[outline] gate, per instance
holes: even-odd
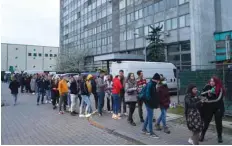
[[[225,81],[224,79],[225,83],[226,92],[225,101],[224,99],[225,103],[225,114],[231,116],[232,116],[232,66],[229,66],[228,69],[225,70]]]

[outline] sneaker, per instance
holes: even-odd
[[[218,137],[218,143],[223,143],[222,137]]]
[[[63,114],[62,110],[61,112],[60,110],[59,114]]]
[[[72,112],[75,114],[80,114],[78,112],[74,111]]]
[[[37,103],[37,107],[39,104],[40,103]]]
[[[76,116],[76,113],[75,115],[72,111],[71,114],[70,112],[71,116]]]
[[[87,117],[87,118],[91,116],[91,114],[86,114],[85,117]]]
[[[103,114],[99,114],[99,117],[103,116],[101,115]]]
[[[143,128],[142,133],[145,134],[149,133],[145,128],[144,130]]]
[[[193,142],[194,141],[190,138],[189,137],[188,142],[189,144],[194,145]]]
[[[121,117],[116,115],[116,119],[119,119],[117,120],[121,119]]]
[[[170,131],[168,127],[166,127],[168,126],[164,127],[164,133],[170,134]]]
[[[116,116],[121,117],[121,113],[117,113],[119,114]]]
[[[150,133],[150,136],[153,138],[159,138],[158,135],[157,135],[154,133]]]
[[[49,101],[49,105],[50,104],[53,102]]]
[[[155,128],[157,131],[161,131],[162,129],[160,125],[161,124],[155,124]]]
[[[113,111],[109,112],[112,114],[113,114]]]
[[[47,105],[48,101],[48,100],[46,100],[45,102]]]
[[[54,110],[58,107],[55,106],[53,106],[53,110]]]
[[[128,114],[126,113],[124,113],[124,116],[128,116]]]
[[[136,126],[135,122],[131,121],[133,122],[128,122],[131,124],[129,125]]]
[[[116,120],[117,118],[116,114],[114,114],[111,116],[113,117],[111,118]]]
[[[80,119],[81,117],[85,117],[85,115],[81,114],[79,115]]]
[[[35,95],[34,91],[32,94]]]
[[[154,117],[153,122],[156,122],[156,119]]]
[[[109,115],[111,112],[112,111],[108,111]]]

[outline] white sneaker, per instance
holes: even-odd
[[[126,113],[123,114],[126,116],[128,116],[128,114]]]
[[[117,113],[119,114],[116,116],[121,117],[121,113]]]
[[[194,141],[190,138],[189,137],[188,142],[189,144],[194,145],[193,142]]]
[[[80,113],[79,117],[85,117],[85,115],[81,114]]]
[[[85,117],[87,117],[87,118],[91,116],[91,114],[86,114]]]
[[[35,95],[34,91],[32,94]]]
[[[45,102],[47,105],[48,101],[48,100],[46,100]]]

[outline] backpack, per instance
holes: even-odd
[[[148,100],[149,97],[146,96],[146,93],[147,87],[149,83],[147,84],[143,87],[141,91],[138,95],[138,98],[141,100],[146,99],[144,100]]]

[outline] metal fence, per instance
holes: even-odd
[[[185,66],[184,69],[180,70],[177,71],[178,87],[178,91],[177,95],[178,99],[178,102],[181,103],[183,102],[183,96],[186,92],[186,90],[189,84],[195,84],[199,90],[203,89],[203,88],[209,81],[212,76],[216,76],[220,78],[222,80],[223,84],[226,89],[226,95],[224,99],[225,107],[227,116],[228,115],[232,115],[232,63],[230,64],[223,64],[211,66]]]

